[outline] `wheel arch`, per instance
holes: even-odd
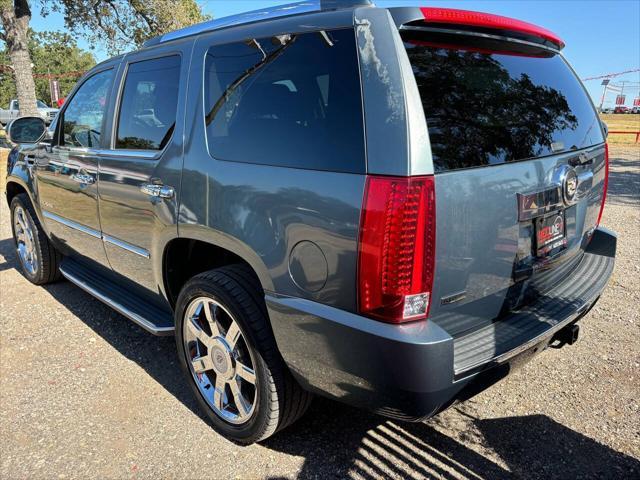
[[[245,264],[252,270],[263,289],[267,291],[273,290],[273,283],[264,264],[256,254],[254,259],[244,251],[247,247],[243,249],[227,244],[223,246],[218,242],[193,236],[187,237],[177,237],[171,240],[165,245],[162,257],[162,265],[161,269],[165,293],[170,305],[174,308],[181,289],[188,280],[198,274],[213,269],[234,264]]]
[[[7,204],[10,205],[14,197],[22,193],[26,193],[29,197],[33,204],[31,196],[27,188],[20,182],[16,181],[15,177],[10,177],[7,181],[5,188],[6,188],[6,196]]]

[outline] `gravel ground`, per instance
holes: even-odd
[[[17,270],[5,201],[0,201],[0,396],[0,478],[328,478],[514,478],[640,478],[640,328],[638,309],[640,302],[640,149],[636,147],[613,147],[610,194],[603,223],[619,232],[618,257],[615,272],[602,299],[582,322],[581,340],[574,346],[546,352],[501,383],[423,424],[403,424],[323,400],[316,400],[307,415],[295,425],[263,444],[242,448],[213,433],[200,413],[176,364],[173,338],[154,338],[69,283],[63,282],[43,288],[30,285]]]

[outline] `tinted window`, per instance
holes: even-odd
[[[122,95],[118,122],[116,148],[128,149],[160,150],[168,143],[175,127],[179,87],[180,66],[181,58],[176,55],[133,63],[129,65]]]
[[[68,103],[63,115],[61,144],[73,147],[100,148],[102,124],[105,111],[108,101],[114,71],[110,69],[96,74],[85,81]]]
[[[603,142],[599,121],[586,92],[561,56],[539,49],[535,52],[523,53],[459,46],[431,44],[405,38],[405,44],[419,88],[428,126],[435,167],[437,171],[497,164],[553,154],[573,149],[578,149]]]
[[[205,114],[209,151],[216,159],[302,168],[349,172],[363,172],[365,168],[361,97],[354,34],[352,30],[335,31],[259,39],[242,43],[211,47],[206,57],[205,82]]]

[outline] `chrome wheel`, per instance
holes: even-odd
[[[37,268],[37,251],[35,245],[34,233],[31,221],[23,207],[19,205],[14,209],[14,219],[13,217],[15,239],[18,255],[23,266],[30,275],[35,275]]]
[[[254,360],[238,324],[228,310],[216,301],[208,297],[198,297],[191,301],[186,309],[183,325],[183,340],[190,371],[202,396],[217,415],[229,423],[239,425],[248,421],[254,413],[257,399],[257,385]]]

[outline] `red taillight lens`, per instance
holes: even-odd
[[[525,22],[519,20],[497,15],[471,11],[445,8],[424,7],[420,9],[425,18],[425,22],[434,23],[466,25],[487,28],[512,31],[521,33],[544,39],[553,43],[560,49],[564,48],[564,42],[555,34],[544,28]]]
[[[609,166],[609,155],[608,144],[605,144],[605,173],[603,189],[602,199],[599,213],[597,221],[596,226],[599,226],[600,224],[604,209],[607,193],[608,188]]]
[[[435,192],[433,176],[409,177],[395,177],[367,176],[360,229],[358,280],[359,310],[364,315],[388,322],[399,323],[426,318],[429,311],[434,270],[435,244]]]

